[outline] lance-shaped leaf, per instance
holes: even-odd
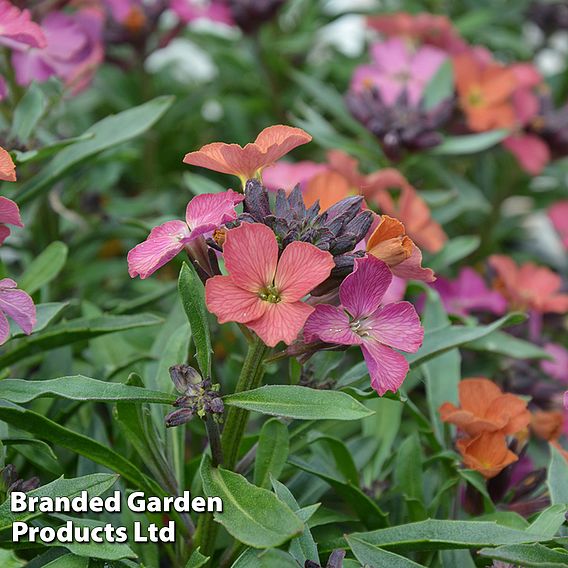
[[[540,544],[523,544],[519,545],[503,546],[495,548],[484,548],[479,551],[480,555],[486,557],[513,565],[525,568],[565,568],[568,564],[568,553],[564,550],[557,549],[552,550]]]
[[[270,475],[278,479],[286,462],[289,452],[289,440],[288,429],[282,422],[275,418],[265,421],[261,429],[256,455],[254,471],[254,481],[255,485],[266,488],[270,488]]]
[[[57,276],[64,266],[67,258],[68,248],[63,242],[55,241],[45,248],[39,256],[35,257],[33,261],[29,264],[19,281],[19,288],[31,294],[33,294],[43,286],[51,281]]]
[[[346,538],[349,545],[353,553],[359,561],[366,566],[388,566],[388,568],[425,568],[424,566],[392,552],[384,550],[359,539],[352,535]]]

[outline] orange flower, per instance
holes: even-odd
[[[511,70],[495,63],[486,64],[470,53],[464,53],[457,56],[453,59],[457,90],[461,106],[467,117],[468,126],[474,131],[484,131],[496,128],[509,128],[514,126],[516,120],[511,98],[518,85],[515,73]]]
[[[0,180],[5,181],[16,182],[16,176],[15,165],[10,155],[4,148],[0,147]]]
[[[387,168],[367,176],[367,187],[363,193],[370,200],[375,201],[381,210],[388,215],[397,218],[404,224],[406,232],[419,247],[434,253],[442,249],[447,240],[447,236],[440,225],[432,218],[428,206],[402,174],[395,169]],[[398,203],[394,200],[389,190],[399,190]]]
[[[336,203],[352,194],[352,189],[347,179],[340,174],[331,170],[327,170],[320,173],[311,178],[306,185],[303,195],[305,205],[309,207],[319,200],[320,210],[323,212]]]
[[[563,432],[564,419],[564,415],[562,411],[536,411],[532,416],[531,428],[535,435],[545,440],[550,441],[555,440],[560,437]]]
[[[459,384],[459,391],[460,409],[449,402],[444,403],[439,410],[441,420],[455,425],[462,431],[471,436],[489,432],[499,432],[502,436],[515,434],[526,428],[531,420],[531,415],[527,408],[527,403],[520,398],[512,394],[504,394],[496,384],[485,378],[470,378],[462,380]]]
[[[505,437],[500,432],[486,432],[473,438],[467,438],[458,440],[457,445],[458,450],[462,456],[465,465],[470,468],[480,472],[487,479],[492,478],[499,474],[504,468],[518,460],[518,456],[508,449]]]
[[[492,255],[489,260],[490,265],[497,271],[497,277],[494,286],[509,302],[512,309],[525,310],[529,309],[539,313],[568,313],[568,294],[558,293],[562,285],[561,277],[549,269],[529,262],[519,266],[509,257],[502,255]]]
[[[218,142],[205,145],[198,151],[187,153],[183,161],[185,163],[210,169],[214,171],[235,175],[240,178],[243,184],[249,179],[260,176],[262,169],[274,163],[296,147],[311,141],[312,137],[301,129],[282,125],[276,125],[264,129],[257,137],[254,143],[250,143],[243,147],[237,144],[229,144]]]

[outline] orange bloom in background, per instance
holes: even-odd
[[[4,148],[0,147],[0,180],[5,181],[16,182],[16,176],[15,165],[10,155]]]
[[[205,168],[222,173],[231,174],[240,178],[243,184],[249,179],[260,176],[263,168],[271,165],[295,148],[311,141],[312,137],[301,129],[283,125],[277,125],[266,128],[260,132],[254,142],[243,147],[237,144],[229,144],[218,142],[205,145],[200,150],[186,154],[183,161],[184,163]]]
[[[499,432],[502,436],[515,434],[526,428],[531,421],[531,415],[524,400],[510,393],[503,393],[495,383],[485,378],[471,378],[462,380],[459,384],[459,392],[460,408],[449,402],[444,403],[439,410],[442,421],[456,425],[463,432],[471,436],[477,436],[483,433],[492,432]]]
[[[471,54],[464,53],[454,57],[453,61],[456,81],[456,86],[461,106],[466,115],[469,128],[474,131],[485,131],[500,128],[512,128],[516,122],[516,117],[511,98],[518,85],[514,71],[495,63],[486,64]]]
[[[307,182],[306,186],[303,192],[304,201],[306,206],[309,207],[319,200],[321,213],[326,210],[331,206],[354,193],[347,179],[340,174],[332,170],[328,170],[317,174]]]
[[[535,435],[540,438],[549,441],[555,440],[561,436],[563,432],[564,419],[564,415],[562,411],[537,411],[532,414],[531,428]]]
[[[459,440],[456,445],[458,450],[462,456],[465,465],[470,468],[480,472],[487,479],[491,479],[500,473],[504,468],[518,460],[517,455],[508,449],[506,438],[499,432],[486,432],[473,438],[466,438]]]
[[[432,217],[429,207],[401,173],[394,169],[388,168],[367,176],[368,187],[363,193],[368,199],[374,201],[385,214],[398,219],[404,224],[406,232],[416,245],[433,253],[440,251],[447,240],[447,236],[441,226]],[[397,189],[401,194],[396,202],[389,190]]]
[[[539,313],[568,313],[568,294],[559,293],[562,285],[561,277],[548,268],[529,262],[519,266],[509,257],[502,255],[492,255],[489,259],[490,266],[498,273],[494,286],[508,301],[512,309],[525,310],[529,309]]]

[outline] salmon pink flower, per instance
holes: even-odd
[[[17,289],[16,282],[8,278],[0,280],[0,344],[2,344],[8,339],[10,332],[10,327],[6,316],[10,316],[26,335],[31,334],[36,322],[36,309],[30,296],[24,291]]]
[[[316,175],[328,170],[328,166],[307,160],[301,161],[295,163],[280,161],[271,166],[266,168],[263,172],[263,182],[266,188],[272,191],[276,191],[281,188],[288,194],[299,184],[302,189],[304,189],[305,184]]]
[[[10,46],[15,42],[34,48],[43,48],[46,44],[46,39],[40,26],[31,20],[30,12],[27,10],[21,10],[7,0],[0,0],[0,43],[6,43]]]
[[[564,246],[568,249],[568,201],[561,201],[556,203],[548,209],[548,214],[555,228],[562,239]]]
[[[244,324],[255,332],[266,345],[273,347],[282,341],[288,344],[295,340],[314,308],[300,300],[329,276],[334,264],[332,255],[308,243],[296,241],[288,245],[278,260],[279,247],[274,233],[266,226],[259,223],[244,223],[239,227],[228,231],[223,248],[223,256],[229,276],[215,276],[206,281],[206,301],[208,309],[218,317],[219,323],[232,321]]]
[[[538,314],[551,313],[566,313],[568,309],[568,294],[559,294],[562,284],[562,280],[560,276],[549,269],[529,262],[519,266],[509,257],[502,255],[492,255],[489,260],[490,265],[497,271],[496,287],[505,297],[513,309],[530,310]]]
[[[167,222],[152,229],[147,239],[132,249],[128,254],[129,275],[133,278],[139,275],[142,280],[146,278],[175,257],[184,247],[205,234],[213,231],[225,223],[236,219],[235,206],[243,200],[243,196],[231,190],[222,193],[198,195],[189,202],[186,209],[186,221],[176,220]]]
[[[372,388],[382,395],[388,390],[395,392],[399,389],[409,370],[408,362],[396,349],[407,352],[416,352],[422,344],[424,332],[414,306],[408,302],[403,302],[381,305],[385,294],[393,279],[392,273],[384,262],[371,256],[355,259],[355,269],[339,286],[340,307],[318,304],[315,311],[308,319],[304,328],[304,338],[307,343],[319,340],[332,344],[360,346],[370,374]]]
[[[240,178],[244,187],[246,180],[260,176],[264,168],[274,163],[296,147],[311,141],[312,137],[301,129],[282,125],[276,125],[264,129],[257,137],[254,142],[242,147],[237,144],[213,143],[205,145],[198,151],[187,153],[183,161],[187,164],[203,167],[218,172],[234,175]]]
[[[515,434],[527,427],[531,420],[531,415],[524,400],[510,393],[503,393],[499,387],[489,379],[481,377],[464,379],[459,384],[459,392],[460,408],[449,402],[444,403],[439,410],[441,421],[456,425],[461,431],[472,437],[487,432],[499,432],[504,435],[510,435]]]
[[[10,155],[4,148],[0,147],[0,181],[5,181],[16,182],[16,174],[15,165]]]

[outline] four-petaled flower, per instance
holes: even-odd
[[[186,221],[176,220],[167,222],[152,229],[147,239],[132,249],[128,254],[129,275],[133,278],[139,275],[142,280],[146,278],[175,257],[187,245],[199,237],[216,229],[222,225],[236,218],[235,206],[243,200],[243,196],[231,190],[222,193],[198,195],[189,202],[186,209]]]
[[[317,305],[315,311],[308,319],[304,328],[304,338],[306,342],[320,340],[330,344],[357,345],[361,347],[371,378],[371,386],[382,396],[388,389],[396,393],[408,373],[409,365],[403,355],[393,349],[397,349],[407,352],[416,352],[422,344],[424,332],[414,306],[408,302],[400,302],[384,305],[380,304],[393,278],[392,273],[384,262],[371,256],[356,260],[354,272],[346,277],[339,289],[340,306],[324,305]]]
[[[24,291],[17,289],[17,282],[8,278],[0,280],[0,344],[3,344],[8,338],[10,334],[10,327],[6,316],[12,318],[15,322],[27,335],[31,334],[36,322],[36,309],[30,296]]]
[[[264,168],[274,163],[296,147],[311,141],[312,137],[304,131],[298,128],[281,125],[277,125],[266,128],[260,132],[255,141],[243,147],[237,144],[229,144],[218,142],[205,145],[200,150],[186,154],[183,163],[202,167],[219,172],[234,175],[240,178],[244,187],[246,180],[259,176]]]
[[[297,337],[309,315],[315,309],[300,300],[329,276],[334,264],[332,255],[308,243],[296,241],[289,244],[278,259],[279,249],[275,234],[266,226],[259,223],[244,223],[239,227],[228,231],[222,252],[229,276],[215,276],[206,281],[206,301],[208,309],[217,316],[220,323],[232,321],[245,324],[257,334],[265,344],[272,347],[282,341],[289,345]]]

